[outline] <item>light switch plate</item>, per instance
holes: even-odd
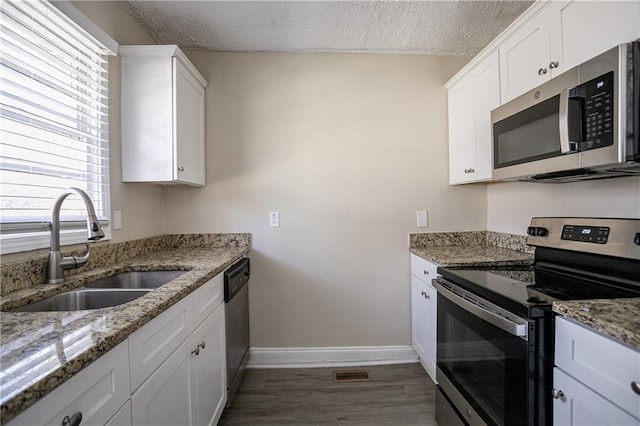
[[[121,210],[114,210],[113,213],[113,229],[116,230],[122,229],[122,214]]]
[[[426,210],[422,210],[424,211],[417,211],[417,227],[419,228],[423,228],[428,227],[428,214]]]

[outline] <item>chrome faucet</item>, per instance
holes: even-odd
[[[52,209],[50,226],[51,232],[51,240],[47,269],[47,283],[52,284],[57,284],[64,281],[64,270],[77,268],[83,265],[88,261],[90,253],[89,243],[85,243],[86,249],[86,253],[82,256],[78,257],[74,256],[62,257],[60,250],[60,211],[62,204],[66,197],[72,194],[78,195],[82,200],[87,211],[87,224],[88,240],[99,240],[105,236],[103,231],[96,216],[94,208],[90,198],[82,189],[71,187],[65,190],[56,200]]]

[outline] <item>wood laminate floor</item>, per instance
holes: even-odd
[[[435,425],[435,386],[419,363],[410,364],[346,368],[274,369],[248,369],[233,402],[232,406],[224,409],[219,425]],[[365,369],[370,371],[370,382],[334,383],[332,373],[334,369],[345,370]]]

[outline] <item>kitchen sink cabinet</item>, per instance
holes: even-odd
[[[411,325],[412,345],[419,357],[420,363],[435,383],[436,355],[436,349],[437,293],[430,281],[437,276],[437,265],[412,254],[411,259]]]
[[[201,186],[205,184],[205,90],[207,83],[179,48],[174,45],[161,46],[119,46],[119,53],[121,57],[122,127],[122,162],[124,182],[152,182],[164,184],[180,183]]]
[[[632,41],[640,37],[640,1],[618,1],[612,2],[600,1],[588,2],[574,0],[550,2],[526,23],[515,30],[500,47],[501,96],[504,103],[536,87],[554,77],[619,44]]]
[[[66,417],[72,418],[77,412],[82,414],[82,424],[106,424],[120,409],[128,401],[130,394],[128,363],[128,342],[125,341],[110,351],[19,415],[7,424],[11,426],[23,425],[27,426],[51,424],[62,425]],[[131,424],[131,419],[126,417],[126,413],[120,418],[124,422],[119,425]]]
[[[593,330],[561,317],[557,317],[556,322],[554,384],[554,397],[553,412],[555,425],[611,424],[622,425],[636,425],[640,423],[640,352],[602,335]]]
[[[500,105],[500,82],[498,62],[498,51],[491,54],[460,80],[448,87],[449,131],[450,184],[457,184],[483,181],[491,179],[492,174],[492,150],[491,111]]]

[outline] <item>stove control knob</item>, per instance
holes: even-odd
[[[536,235],[536,227],[529,226],[527,229],[527,234],[530,235]]]
[[[639,232],[635,234],[634,241],[635,244],[640,246],[640,232]]]
[[[536,230],[536,235],[539,236],[547,236],[548,232],[548,231],[546,228],[542,227],[538,227]]]

